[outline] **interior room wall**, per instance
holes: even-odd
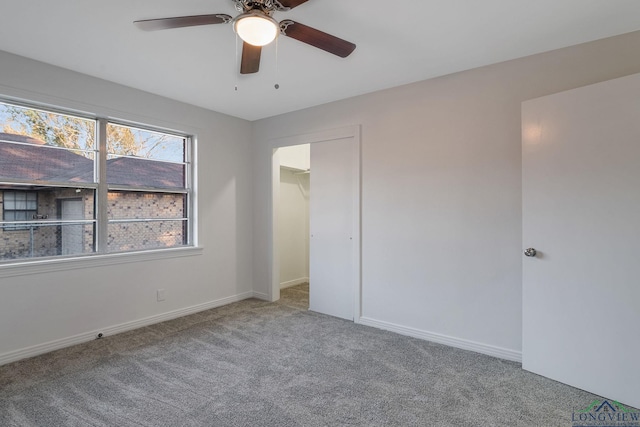
[[[95,266],[95,261],[79,262],[70,267],[37,273],[26,268],[15,274],[0,267],[0,363],[91,338],[92,332],[137,326],[161,318],[225,303],[252,296],[252,213],[251,146],[251,122],[220,114],[0,51],[0,95],[18,98],[189,133],[197,137],[198,241],[202,251],[186,256],[178,256],[167,259],[128,262],[126,257],[116,264],[108,266]],[[165,289],[165,301],[156,301],[156,289]]]
[[[278,215],[278,245],[280,265],[280,287],[285,288],[309,281],[309,174],[301,174],[299,170],[280,167],[280,181]]]
[[[271,150],[268,140],[357,124],[362,126],[362,314],[361,322],[516,360],[521,357],[522,275],[521,144],[521,102],[536,97],[640,72],[640,31],[411,84],[261,120],[254,123],[254,277],[270,278],[269,222]],[[255,289],[259,293],[269,294],[269,281],[259,280]]]

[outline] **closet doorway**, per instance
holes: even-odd
[[[304,309],[309,309],[309,242],[310,238],[309,227],[310,175],[310,144],[304,144],[279,148],[278,152],[280,177],[279,192],[276,209],[277,209],[276,239],[278,250],[281,299],[286,303]]]
[[[298,286],[306,280],[309,284],[309,309],[318,312],[358,322],[361,314],[360,305],[360,130],[358,126],[340,129],[273,140],[272,185],[272,274],[271,297],[273,301],[280,299],[280,290]],[[291,156],[305,159],[307,151],[309,162],[291,163]]]

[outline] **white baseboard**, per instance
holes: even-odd
[[[254,291],[252,294],[253,297],[259,299],[271,302],[271,299],[269,295],[264,293]]]
[[[98,333],[102,333],[105,337],[131,330],[181,317],[247,299],[256,296],[253,291],[244,293],[197,305],[164,313],[133,321],[92,331],[61,339],[5,353],[0,355],[0,365],[2,365],[57,350],[96,339]]]
[[[296,279],[280,283],[280,289],[283,289],[298,285],[304,283],[308,283],[309,281],[309,277],[304,277]]]
[[[522,363],[522,353],[518,351],[476,342],[449,336],[385,322],[363,317],[356,322],[360,324],[394,332],[399,334],[429,341],[479,353],[511,361]]]

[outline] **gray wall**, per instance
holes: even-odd
[[[270,250],[269,236],[271,139],[358,124],[362,125],[362,302],[363,316],[369,323],[423,337],[440,337],[454,344],[518,360],[521,350],[522,265],[521,158],[521,101],[634,73],[640,72],[640,31],[624,35],[416,83],[254,122],[254,262],[255,292],[269,294]]]

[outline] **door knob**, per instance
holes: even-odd
[[[537,253],[536,249],[532,248],[528,248],[524,251],[524,255],[528,257],[535,257]]]

